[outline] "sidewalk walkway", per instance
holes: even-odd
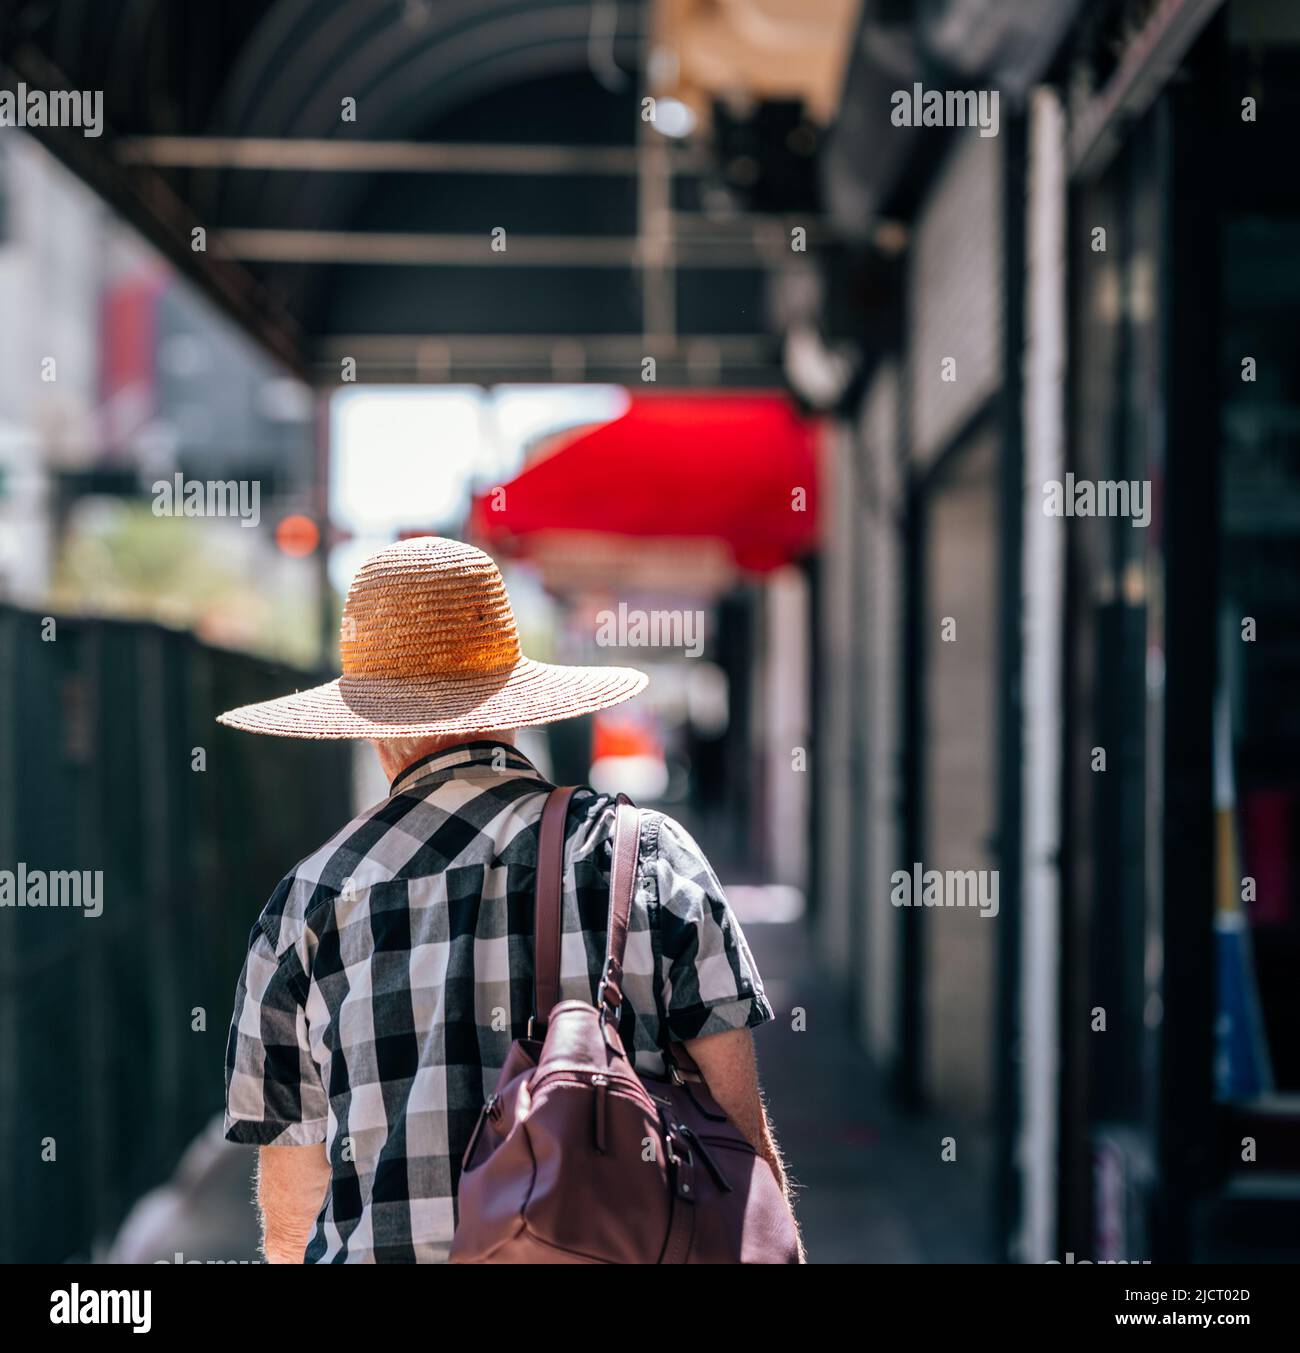
[[[799,1190],[797,1207],[810,1263],[968,1263],[993,1261],[987,1182],[990,1157],[987,1140],[970,1126],[930,1116],[907,1116],[894,1108],[870,1062],[851,1037],[844,1018],[845,1004],[812,962],[806,928],[800,924],[763,924],[745,921],[745,931],[778,1019],[755,1033],[763,1086],[777,1138]],[[941,1158],[941,1138],[956,1136],[958,1160],[947,1164]],[[807,1014],[804,1032],[793,1031],[790,1011],[801,1006]]]
[[[799,1189],[798,1209],[811,1263],[981,1262],[990,1260],[986,1147],[969,1128],[950,1122],[904,1116],[892,1107],[862,1052],[852,1042],[843,1018],[844,1004],[813,966],[804,927],[798,923],[746,923],[745,928],[778,1018],[756,1034],[763,1083],[778,1138]],[[170,1184],[140,1200],[105,1258],[110,1262],[175,1261],[175,1255],[204,1262],[256,1262],[257,1233],[251,1179],[254,1151],[224,1143],[216,1122],[192,1146]],[[941,1161],[941,1137],[958,1138],[958,1162]],[[789,1012],[797,1006],[806,1010],[806,1030],[794,1032]]]

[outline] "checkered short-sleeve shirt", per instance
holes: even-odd
[[[480,742],[433,755],[402,772],[387,799],[357,818],[281,881],[254,927],[237,991],[227,1050],[225,1136],[245,1144],[326,1144],[333,1178],[305,1254],[307,1262],[445,1262],[453,1233],[460,1162],[482,1104],[492,1090],[512,1040],[523,1036],[532,1010],[534,889],[540,814],[550,785],[521,753],[502,743]],[[638,882],[626,948],[621,1033],[641,1071],[663,1073],[662,1043],[757,1025],[773,1017],[748,946],[710,866],[681,825],[648,811],[643,824]],[[560,995],[593,1001],[603,961],[614,800],[584,788],[571,801],[566,832]]]

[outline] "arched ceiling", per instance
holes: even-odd
[[[759,384],[776,380],[776,342],[765,325],[765,273],[788,247],[784,223],[733,213],[721,222],[703,211],[711,170],[696,153],[650,130],[640,116],[652,5],[632,0],[0,0],[0,84],[104,91],[105,134],[95,140],[72,128],[39,129],[41,139],[287,364],[320,384],[336,381],[343,357],[355,358],[358,380],[608,379],[640,382],[645,358],[655,357],[660,382]],[[196,226],[206,231],[206,250],[191,248]],[[505,252],[491,248],[497,229],[505,230]]]

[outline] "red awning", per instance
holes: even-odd
[[[780,395],[634,396],[627,412],[611,422],[578,430],[528,466],[500,492],[491,490],[474,500],[471,529],[488,544],[527,554],[530,541],[566,532],[648,538],[708,538],[724,542],[740,567],[762,573],[803,555],[813,546],[816,533],[816,425],[800,416],[790,402]]]

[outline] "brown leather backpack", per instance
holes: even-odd
[[[684,1049],[664,1050],[670,1074],[665,1080],[637,1074],[618,1037],[622,964],[637,870],[641,813],[624,801],[616,809],[606,958],[596,1004],[558,999],[565,816],[573,789],[556,789],[548,796],[540,827],[535,929],[535,1012],[526,1038],[514,1042],[465,1152],[459,1188],[459,1219],[450,1257],[454,1263],[797,1263],[797,1235],[793,1216],[769,1168],[714,1100]]]

